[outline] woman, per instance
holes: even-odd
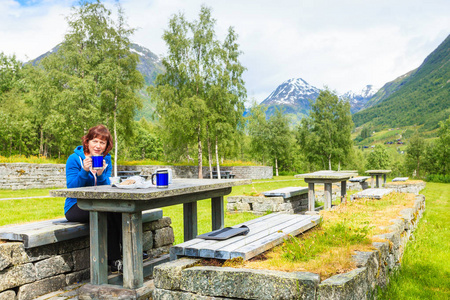
[[[100,124],[89,129],[88,133],[82,138],[82,145],[75,148],[74,153],[69,156],[66,165],[66,176],[67,188],[72,188],[99,185],[109,185],[112,167],[110,151],[113,146],[112,136],[109,131],[105,126]],[[122,266],[120,246],[121,238],[121,213],[107,213],[108,235],[107,239],[108,243],[108,263],[111,267],[111,271],[121,271]],[[64,209],[66,220],[73,222],[78,222],[89,223],[89,212],[81,209],[78,207],[76,198],[66,198]],[[92,160],[91,156],[99,156],[100,155],[104,156],[103,164],[103,168],[99,170],[92,170]]]

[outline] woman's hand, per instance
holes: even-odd
[[[92,160],[91,156],[86,156],[86,157],[83,162],[83,166],[82,166],[85,171],[88,172],[89,172],[89,171],[92,166]]]
[[[97,171],[97,174],[98,176],[102,175],[102,174],[107,167],[108,165],[106,164],[106,160],[103,160],[103,168],[99,170],[95,170]]]

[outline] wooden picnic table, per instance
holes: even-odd
[[[154,187],[146,189],[124,189],[105,185],[101,186],[54,190],[50,191],[51,195],[57,197],[70,197],[77,198],[79,208],[90,211],[90,246],[91,284],[96,288],[100,288],[105,292],[117,292],[117,286],[108,289],[108,280],[106,218],[107,212],[122,212],[123,245],[123,293],[130,289],[135,290],[143,286],[142,235],[142,211],[148,209],[159,208],[183,203],[184,227],[184,241],[197,237],[197,201],[211,198],[212,230],[222,229],[224,225],[224,205],[223,196],[231,193],[233,186],[251,184],[251,179],[229,179],[225,180],[209,179],[174,179],[172,184],[167,189],[158,189]]]
[[[337,182],[341,182],[341,201],[345,201],[346,191],[346,181],[355,175],[354,173],[350,172],[349,173],[337,171],[317,171],[317,172],[302,174],[295,175],[296,178],[304,178],[305,182],[308,183],[308,211],[315,211],[315,194],[314,190],[315,184],[324,184],[324,209],[330,209],[332,204],[332,183]]]
[[[383,186],[385,185],[387,180],[386,179],[387,174],[391,173],[393,171],[389,170],[366,170],[368,171],[364,171],[371,176],[371,188],[374,188],[374,175],[376,178],[376,188],[380,188],[379,179],[382,175],[383,177]]]

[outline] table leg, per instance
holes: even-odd
[[[346,201],[346,181],[341,181],[341,203],[345,203]]]
[[[123,287],[126,288],[135,289],[143,286],[143,265],[142,228],[142,212],[138,212],[134,213],[122,213],[123,255]]]
[[[314,187],[314,183],[308,183],[308,211],[315,211],[315,198]]]
[[[196,202],[184,203],[183,205],[183,209],[184,229],[184,241],[187,241],[196,238],[197,234],[197,202],[195,201]]]
[[[371,188],[374,188],[374,175],[371,175]]]
[[[380,178],[379,177],[381,176],[377,175],[376,176],[376,188],[379,188],[379,180]]]
[[[222,229],[224,226],[224,203],[223,196],[219,196],[221,197],[216,197],[211,199],[211,203],[212,223],[212,230]]]
[[[387,175],[385,174],[383,174],[383,188],[386,184],[386,179]]]
[[[332,204],[332,183],[324,183],[324,209],[326,210],[331,208]]]
[[[97,285],[106,284],[108,281],[107,272],[108,274],[107,253],[107,213],[103,212],[90,211],[89,215],[90,217],[90,270],[91,284]]]

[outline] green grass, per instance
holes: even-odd
[[[422,191],[426,198],[426,210],[414,234],[415,240],[409,243],[406,249],[403,257],[401,269],[393,276],[387,289],[381,294],[380,299],[450,299],[450,231],[449,227],[450,223],[450,184],[436,183],[427,182],[426,189]]]
[[[31,198],[33,199],[11,200],[4,200],[0,201],[0,226],[11,224],[17,224],[40,220],[43,220],[64,217],[64,210],[63,210],[65,198]]]

